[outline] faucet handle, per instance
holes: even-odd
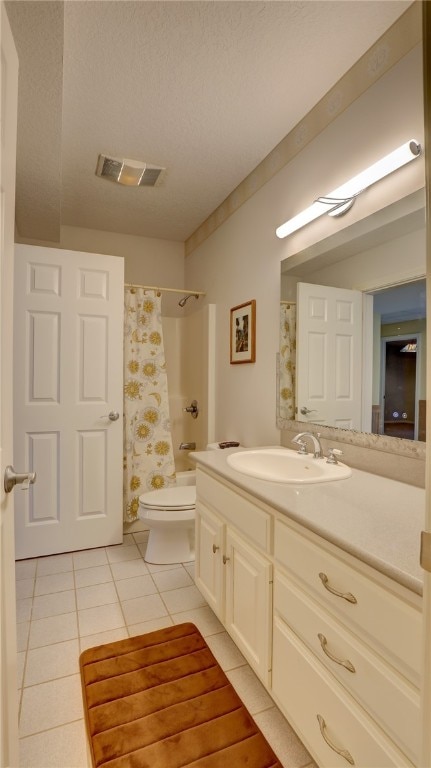
[[[338,462],[337,457],[342,456],[343,452],[339,449],[335,448],[330,448],[328,452],[328,456],[327,461],[326,463],[333,464],[337,464]]]
[[[307,454],[307,449],[306,444],[301,438],[297,439],[293,438],[291,442],[299,446],[299,448],[297,452],[300,454]]]

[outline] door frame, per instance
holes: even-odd
[[[1,116],[2,138],[0,235],[0,288],[1,302],[0,407],[0,620],[0,764],[6,768],[15,768],[19,763],[18,729],[17,673],[16,606],[15,600],[14,493],[4,493],[3,478],[5,466],[13,463],[13,426],[12,422],[13,390],[12,374],[13,362],[13,347],[11,331],[13,322],[13,281],[17,118],[18,86],[18,58],[3,0],[1,6],[1,48],[3,60],[1,70]]]

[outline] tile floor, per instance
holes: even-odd
[[[147,533],[126,534],[122,545],[20,561],[16,563],[20,756],[20,768],[87,768],[87,755],[78,660],[80,652],[85,648],[187,621],[193,621],[204,635],[209,646],[252,715],[266,736],[285,768],[315,768],[313,761],[195,586],[193,580],[193,563],[165,566],[148,565],[144,561]]]

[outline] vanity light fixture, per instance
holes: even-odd
[[[421,145],[414,140],[410,140],[399,147],[333,191],[326,196],[318,197],[311,206],[287,221],[276,229],[276,235],[281,239],[289,235],[326,213],[332,216],[340,216],[346,213],[352,206],[357,196],[366,189],[389,174],[421,155]]]

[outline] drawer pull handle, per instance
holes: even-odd
[[[215,555],[216,553],[220,548],[220,547],[214,544],[212,546],[212,550]]]
[[[225,555],[223,555],[223,564],[226,565],[226,564],[230,559],[230,557],[228,557]]]
[[[332,661],[342,666],[352,673],[356,672],[354,665],[348,660],[341,660],[336,657],[328,650],[327,645],[327,641],[326,637],[322,634],[318,632],[318,638],[320,642],[322,650]]]
[[[339,592],[329,585],[329,581],[326,574],[320,571],[319,577],[324,587],[331,593],[346,600],[351,603],[356,604],[357,600],[355,596],[351,592],[345,593]]]
[[[324,719],[321,715],[317,714],[317,717],[321,734],[323,738],[329,747],[334,751],[345,759],[346,759],[349,764],[355,765],[354,759],[348,751],[339,748],[333,744],[327,735],[326,730],[326,724]]]

